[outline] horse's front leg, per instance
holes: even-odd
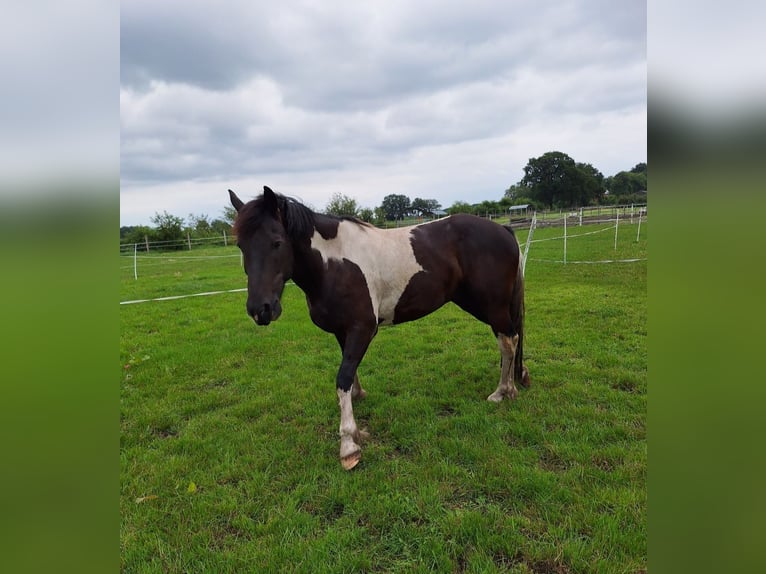
[[[374,331],[360,329],[349,333],[337,336],[343,352],[343,357],[336,381],[336,387],[339,403],[341,419],[340,424],[340,457],[342,466],[347,470],[354,468],[361,459],[361,448],[358,443],[368,435],[364,432],[359,430],[354,419],[352,401],[352,394],[355,398],[354,387],[359,385],[356,371],[374,335]]]

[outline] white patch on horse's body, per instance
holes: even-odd
[[[385,324],[392,323],[396,306],[412,277],[424,269],[416,260],[411,241],[412,231],[416,226],[385,230],[344,220],[339,223],[337,236],[326,241],[316,230],[311,239],[311,247],[319,251],[325,264],[331,259],[340,261],[347,260],[357,265],[365,277],[375,315],[378,322]]]

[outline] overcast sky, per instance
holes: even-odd
[[[388,193],[437,199],[445,208],[457,201],[499,200],[507,187],[521,179],[527,161],[548,151],[564,151],[577,161],[591,163],[607,177],[646,160],[646,3],[634,0],[522,1],[377,1],[267,2],[240,0],[222,2],[122,0],[120,25],[121,225],[150,224],[151,215],[164,210],[184,218],[190,213],[220,217],[230,187],[246,200],[259,194],[264,184],[322,210],[336,191],[352,197],[363,207],[376,207]]]

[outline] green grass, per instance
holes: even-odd
[[[638,572],[646,570],[646,262],[564,265],[547,261],[561,258],[561,240],[532,243],[526,272],[527,314],[525,352],[533,384],[515,402],[487,403],[499,377],[499,352],[489,329],[451,304],[419,321],[380,330],[358,372],[368,397],[354,406],[357,423],[370,432],[359,467],[345,473],[337,460],[339,412],[333,383],[341,354],[333,337],[311,324],[302,293],[292,284],[285,288],[283,317],[268,327],[257,328],[244,313],[244,293],[121,306],[121,564],[125,572],[426,572]],[[238,258],[162,262],[135,282],[131,270],[123,275],[121,300],[240,288],[245,282]],[[569,240],[567,260],[645,258],[648,228],[644,222],[638,244],[635,226],[622,225],[616,253],[613,230]],[[536,230],[535,240],[563,234],[561,228]],[[570,228],[569,233],[593,231],[602,227]],[[206,254],[238,253],[218,247]]]
[[[138,253],[137,262],[137,280],[134,274],[134,255],[120,255],[121,301],[196,293],[218,290],[216,286],[225,286],[220,289],[239,288],[244,287],[240,253],[236,246],[222,247],[202,247],[191,251]]]

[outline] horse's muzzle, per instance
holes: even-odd
[[[248,312],[257,324],[261,326],[267,325],[271,322],[277,320],[281,314],[282,309],[278,299],[271,304],[266,303],[255,309],[248,305]]]

